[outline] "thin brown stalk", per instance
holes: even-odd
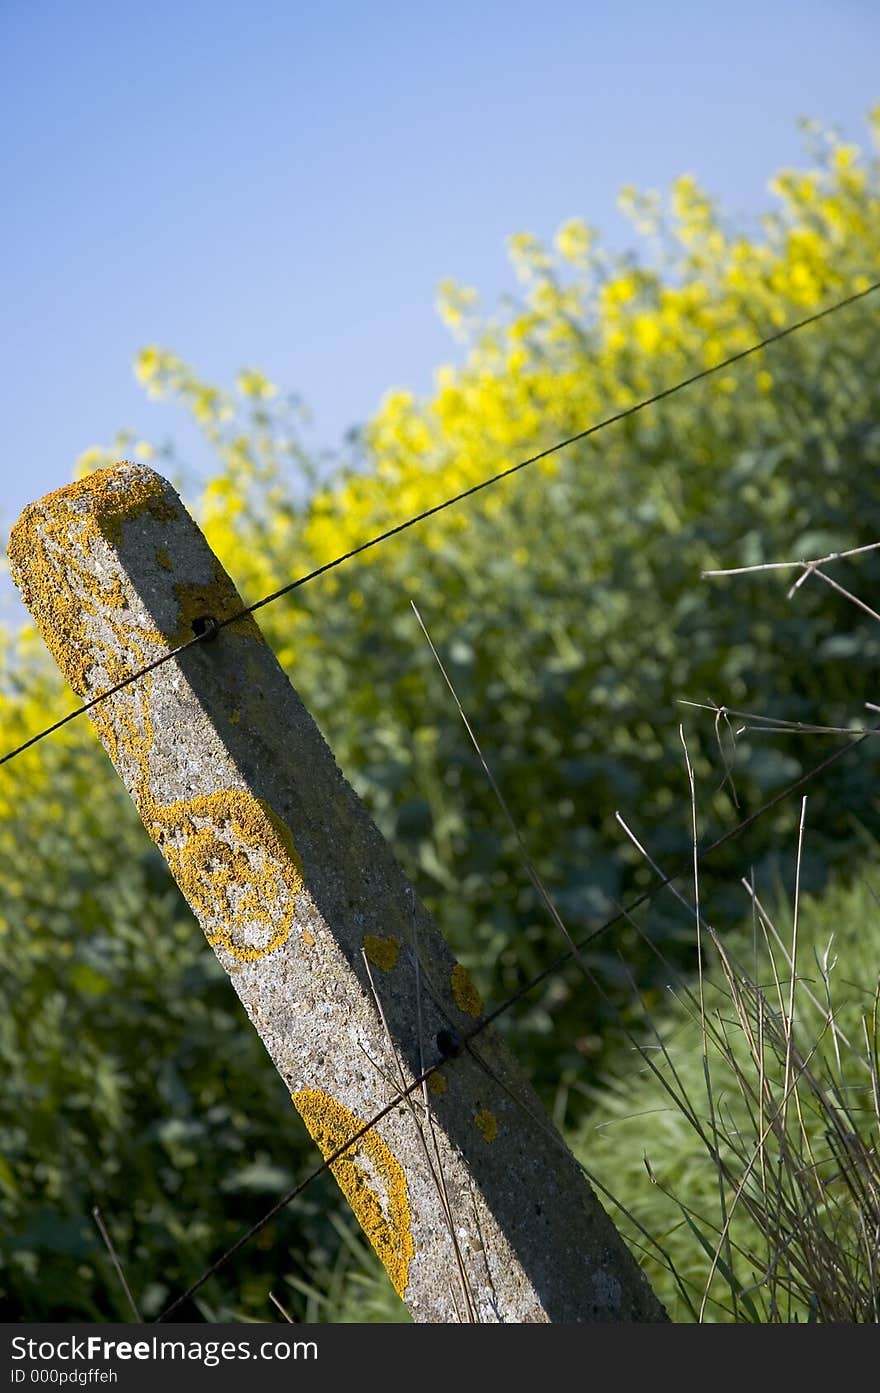
[[[137,1322],[142,1323],[143,1319],[128,1283],[123,1268],[103,1219],[99,1206],[95,1205],[92,1209],[92,1216],[110,1257],[127,1300]]]

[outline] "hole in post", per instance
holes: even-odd
[[[460,1052],[462,1047],[459,1038],[453,1030],[441,1029],[436,1036],[436,1045],[443,1059],[457,1056]]]
[[[219,631],[219,626],[217,620],[211,616],[198,616],[192,622],[191,627],[195,636],[200,637],[204,637],[205,641],[209,642],[216,638]]]

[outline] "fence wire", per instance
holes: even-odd
[[[491,1025],[531,992],[622,921],[653,900],[660,892],[700,866],[721,847],[740,835],[774,807],[805,787],[880,730],[878,726],[841,746],[766,802],[762,806],[669,874],[658,878],[656,883],[558,956],[544,969],[533,977],[441,1053],[439,1057],[358,1129],[350,1138],[304,1178],[275,1202],[272,1207],[227,1249],[181,1294],[156,1318],[156,1322],[165,1322],[273,1219],[401,1103],[408,1098],[441,1067],[453,1061]]]
[[[879,291],[880,280],[764,338],[711,366],[702,369],[618,412],[497,473],[380,533],[221,620],[216,619],[203,631],[84,703],[0,757],[0,766],[5,764],[137,680],[201,642],[212,641],[220,630],[276,601],[360,555],[445,510],[512,476],[527,467],[592,436],[701,381],[732,366],[807,327]]]
[[[833,752],[673,872],[656,878],[655,884],[562,953],[458,1039],[450,1038],[438,1057],[326,1159],[283,1195],[156,1318],[157,1323],[166,1321],[282,1211],[406,1099],[416,1092],[437,1069],[454,1061],[492,1024],[596,941],[714,854],[719,848],[743,833],[768,811],[801,789],[879,731],[879,727],[865,731]],[[729,367],[879,291],[879,280],[721,360],[577,432],[376,535],[225,618],[213,620],[204,630],[84,703],[0,757],[0,764],[5,764],[121,690],[197,644],[213,640],[221,629],[275,602],[330,571],[453,506],[533,465]]]

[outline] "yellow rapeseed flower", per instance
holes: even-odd
[[[577,264],[582,264],[587,260],[594,240],[593,233],[580,218],[571,218],[561,225],[556,234],[556,247],[559,253],[565,260]]]

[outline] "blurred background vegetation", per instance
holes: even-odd
[[[688,858],[691,809],[679,724],[694,764],[700,833],[707,841],[729,829],[834,747],[834,737],[732,732],[682,699],[837,727],[860,727],[877,695],[878,621],[814,578],[786,597],[794,572],[701,580],[703,569],[818,556],[880,541],[880,339],[876,300],[869,298],[443,513],[261,611],[259,621],[335,753],[459,956],[496,1004],[562,951],[410,610],[416,600],[541,874],[573,935],[585,936],[653,877],[614,817],[617,809],[664,871]],[[0,1285],[7,1319],[123,1319],[129,1313],[90,1215],[99,1204],[146,1316],[155,1314],[316,1160],[276,1073],[86,723],[76,722],[0,770],[2,1009],[0,1013]],[[523,234],[509,242],[520,291],[487,314],[471,289],[446,283],[440,311],[467,347],[462,368],[441,370],[429,400],[391,392],[343,459],[312,461],[301,446],[297,404],[254,369],[220,389],[161,345],[141,350],[135,369],[149,392],[177,401],[203,429],[217,464],[200,498],[175,452],[126,435],[81,457],[80,473],[134,456],[174,478],[248,602],[494,472],[874,281],[880,269],[880,161],[809,127],[804,168],[779,172],[761,237],[743,238],[690,177],[679,180],[664,200],[623,191],[641,244],[630,256],[611,255],[583,222],[565,223],[551,247]],[[669,967],[695,969],[693,918],[667,893],[586,951],[603,991],[590,990],[575,966],[556,975],[502,1020],[514,1048],[578,1152],[662,1229],[677,1222],[657,1212],[641,1154],[663,1133],[656,1165],[687,1175],[688,1138],[669,1134],[623,1035],[667,1014]],[[208,1284],[186,1317],[271,1319],[270,1289],[298,1319],[406,1319],[332,1183],[323,1177]],[[810,786],[801,886],[819,942],[833,912],[839,933],[837,970],[858,1014],[877,971],[878,917],[866,895],[845,896],[876,852],[878,755],[869,741]],[[700,892],[719,935],[741,933],[751,914],[741,875],[775,906],[790,898],[800,800],[788,799],[706,863]],[[0,691],[4,750],[72,704],[33,632],[5,633]],[[834,578],[870,602],[878,592],[880,560],[871,554],[835,565]],[[614,1124],[620,1113],[638,1113],[637,1136]]]

